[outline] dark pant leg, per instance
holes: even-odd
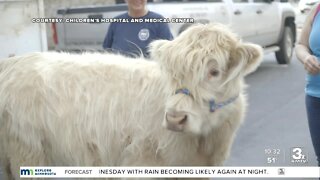
[[[306,104],[307,112],[309,127],[310,132],[312,141],[314,147],[315,153],[317,157],[318,166],[320,166],[320,98],[315,97],[307,95],[306,98]]]

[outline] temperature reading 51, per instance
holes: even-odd
[[[267,160],[268,165],[269,164],[276,163],[277,159],[276,157],[268,157]]]

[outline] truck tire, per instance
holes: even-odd
[[[280,50],[276,52],[275,53],[278,64],[289,64],[291,60],[293,52],[294,42],[293,31],[291,27],[289,26],[285,26],[284,30],[283,35],[279,44]]]

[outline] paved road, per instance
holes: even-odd
[[[246,78],[248,85],[248,90],[249,106],[246,120],[240,129],[234,143],[230,159],[226,163],[227,166],[296,166],[300,165],[305,166],[316,166],[316,161],[309,133],[304,104],[304,80],[305,74],[302,66],[295,56],[290,65],[277,65],[273,55],[267,55],[262,64],[257,71]],[[308,158],[308,162],[303,164],[294,164],[290,162],[292,154],[292,147],[302,147],[303,152]],[[278,153],[280,150],[280,155],[267,155],[265,152],[266,149],[275,149]],[[275,157],[277,160],[273,163],[267,163],[267,157]]]

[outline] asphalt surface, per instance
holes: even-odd
[[[305,72],[303,67],[294,55],[290,65],[277,65],[273,52],[272,54],[265,55],[264,60],[258,70],[246,78],[248,86],[247,92],[249,105],[246,119],[238,132],[233,145],[230,157],[225,164],[227,166],[316,166],[317,164],[315,155],[311,140],[306,116],[304,87],[305,85]],[[294,154],[294,148],[301,148],[303,154],[306,158],[304,163],[295,163],[291,162]],[[298,29],[298,36],[305,18],[306,14],[298,14],[296,21]],[[268,158],[272,158],[272,162],[268,162]]]
[[[299,61],[294,57],[290,65],[277,65],[273,55],[269,55],[265,57],[263,62],[257,71],[247,77],[246,80],[249,86],[247,90],[249,105],[246,119],[238,132],[233,145],[231,155],[225,164],[227,166],[316,166],[316,159],[311,142],[306,115],[304,100],[305,99],[304,88],[305,71]],[[293,147],[301,148],[303,153],[306,157],[306,163],[292,163]],[[267,158],[275,158],[275,160],[268,163]],[[273,152],[268,154],[269,149]]]
[[[274,61],[273,56],[267,56],[262,64],[256,72],[247,77],[247,82],[249,86],[247,90],[249,102],[247,117],[245,122],[240,129],[235,141],[233,148],[232,155],[227,164],[235,166],[239,165],[254,166],[268,165],[264,156],[264,149],[280,149],[283,153],[275,165],[292,165],[289,160],[290,152],[290,148],[297,147],[302,147],[309,156],[309,162],[304,164],[307,166],[316,165],[315,158],[311,143],[306,116],[305,106],[304,102],[305,96],[304,92],[305,74],[303,67],[295,57],[290,65],[277,65]]]

